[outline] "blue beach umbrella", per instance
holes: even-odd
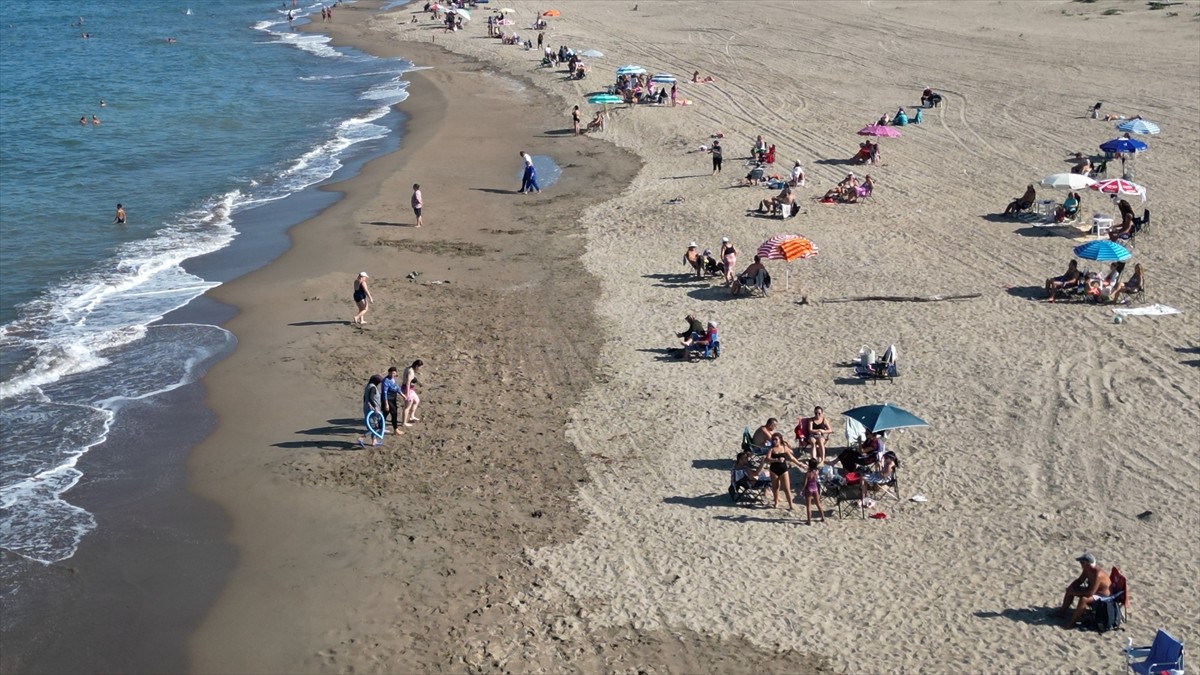
[[[1145,120],[1137,119],[1122,121],[1116,125],[1117,130],[1131,133],[1155,135],[1159,134],[1160,130],[1158,126],[1152,122]]]
[[[616,69],[616,75],[637,75],[647,73],[646,69],[638,65],[627,65]]]
[[[844,412],[842,414],[862,424],[867,431],[877,432],[894,429],[930,426],[926,422],[911,413],[889,403],[858,407]]]
[[[1123,262],[1129,260],[1132,256],[1131,252],[1120,244],[1109,240],[1094,240],[1074,248],[1074,254],[1079,258],[1101,262]]]
[[[1121,137],[1107,141],[1099,146],[1100,149],[1106,152],[1131,154],[1142,152],[1148,149],[1147,143],[1134,139]]]
[[[667,73],[659,73],[652,76],[651,82],[659,84],[675,84],[677,80],[675,76]]]

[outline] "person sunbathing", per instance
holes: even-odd
[[[758,209],[758,213],[769,213],[773,214],[781,212],[784,204],[794,204],[794,197],[790,185],[784,187],[776,197],[768,198],[760,201]]]
[[[1096,276],[1089,277],[1086,283],[1088,294],[1098,301],[1104,297],[1110,296],[1117,286],[1123,267],[1122,263],[1114,262],[1110,264],[1109,272],[1103,277]]]
[[[803,186],[805,183],[805,175],[799,161],[796,161],[792,169],[789,184],[794,187]]]
[[[1056,295],[1059,291],[1077,286],[1081,280],[1081,276],[1078,266],[1077,260],[1073,259],[1069,263],[1067,270],[1063,275],[1045,280],[1045,289],[1048,296],[1047,301],[1054,302]]]
[[[872,156],[872,152],[871,143],[867,142],[861,142],[859,150],[855,156],[851,158],[851,161],[861,164],[865,163],[871,160]]]
[[[1111,241],[1116,242],[1121,239],[1126,239],[1132,236],[1135,224],[1132,211],[1122,213],[1122,219],[1121,223],[1111,228],[1108,233]]]
[[[703,330],[691,333],[688,338],[686,338],[681,342],[685,348],[692,347],[702,347],[712,344],[718,340],[718,333],[716,323],[711,320]]]
[[[1084,176],[1090,175],[1093,169],[1093,165],[1091,163],[1090,158],[1084,158],[1082,162],[1074,165],[1070,171],[1071,173],[1075,174],[1086,175]]]
[[[698,70],[694,72],[691,81],[693,83],[710,83],[715,81],[711,75],[700,78],[700,73]]]
[[[777,418],[770,418],[752,434],[751,443],[758,448],[765,448],[770,444],[772,436],[775,432],[778,425]]]
[[[888,113],[885,112],[879,119],[875,124],[878,126],[889,126],[892,120]]]
[[[1056,207],[1054,217],[1055,223],[1062,223],[1074,217],[1078,213],[1080,198],[1077,193],[1071,192],[1060,206]]]
[[[1033,184],[1029,184],[1023,196],[1012,201],[1006,208],[1004,212],[1004,216],[1012,216],[1021,211],[1025,211],[1032,207],[1036,199],[1036,191]]]
[[[1143,269],[1141,263],[1136,263],[1132,274],[1128,281],[1118,283],[1116,287],[1112,292],[1110,298],[1112,302],[1122,304],[1129,300],[1122,301],[1121,296],[1123,293],[1127,295],[1141,291],[1144,287],[1145,282]]]
[[[597,112],[593,118],[588,124],[586,130],[587,132],[598,131],[604,131],[604,117],[602,112]]]
[[[764,166],[760,164],[756,164],[745,177],[742,184],[751,186],[761,184],[765,179],[765,170]]]
[[[1070,611],[1072,604],[1078,600],[1077,606],[1066,622],[1065,627],[1070,629],[1077,623],[1084,613],[1097,598],[1111,595],[1111,580],[1108,574],[1097,565],[1095,556],[1087,552],[1076,559],[1081,564],[1081,574],[1069,584],[1064,595],[1063,602],[1057,613],[1063,615]]]
[[[697,242],[691,242],[686,250],[682,261],[693,268],[697,277],[701,277],[703,270],[703,260],[699,252]]]
[[[823,196],[821,201],[826,202],[841,201],[845,202],[852,201],[857,197],[856,191],[859,186],[859,182],[853,173],[849,173],[845,178],[832,188]]]
[[[813,416],[809,419],[807,439],[812,445],[812,456],[821,463],[825,463],[826,443],[832,432],[828,419],[825,417],[822,406],[815,406]]]
[[[730,287],[731,291],[731,295],[737,295],[743,287],[756,284],[760,275],[766,272],[765,266],[762,264],[760,256],[756,255],[753,263],[746,268],[734,281]]]

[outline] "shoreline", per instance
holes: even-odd
[[[231,514],[239,559],[228,588],[189,643],[191,669],[199,672],[430,671],[494,668],[560,670],[567,664],[603,671],[669,662],[691,670],[797,663],[790,652],[745,655],[706,633],[586,626],[587,609],[565,596],[544,593],[546,583],[526,558],[528,548],[573,538],[584,525],[570,483],[586,481],[582,455],[563,436],[567,408],[593,382],[601,332],[594,324],[595,279],[580,270],[581,234],[572,224],[581,210],[623,190],[638,168],[637,160],[603,141],[564,136],[553,103],[477,62],[426,45],[396,44],[378,36],[349,39],[340,26],[329,33],[370,54],[403,55],[426,69],[411,74],[410,98],[399,106],[411,120],[398,152],[370,163],[355,179],[326,187],[346,196],[313,220],[292,229],[293,246],[274,264],[213,292],[216,298],[242,306],[241,314],[227,325],[240,339],[238,350],[205,378],[219,428],[193,455],[188,465],[196,491],[218,502]],[[284,322],[298,311],[350,316],[342,288],[359,268],[397,270],[391,278],[374,271],[372,291],[378,298],[406,290],[414,295],[400,311],[413,316],[395,326],[431,368],[420,425],[377,450],[353,451],[354,409],[365,376],[329,357],[329,352],[371,354],[363,341],[390,329],[377,306],[364,333],[330,320],[291,321],[291,326],[323,326],[298,340],[261,325]],[[472,187],[445,210],[464,222],[449,226],[427,206],[425,228],[391,230],[407,210],[408,164],[425,161],[471,167]],[[516,149],[553,156],[564,172],[542,195],[515,195]],[[472,106],[490,97],[495,112],[469,142],[453,143],[446,132],[470,126]],[[452,283],[425,287],[400,279],[407,268],[432,274]],[[304,354],[306,373],[291,372],[282,348]],[[261,408],[253,417],[281,422],[262,429],[246,417],[248,398]],[[354,261],[333,275],[325,274],[331,252]],[[244,448],[273,446],[289,453],[286,460],[256,451],[247,459]],[[307,390],[312,378],[336,385],[337,394]],[[255,363],[272,377],[267,388],[247,371]],[[404,326],[435,315],[442,324],[405,331]],[[284,407],[269,398],[277,389],[295,399]],[[527,142],[496,141],[492,127]],[[422,171],[427,205],[437,204]],[[390,354],[399,340],[379,338]],[[291,432],[301,440],[270,443]],[[279,286],[296,285],[284,302]],[[401,259],[381,265],[381,254]],[[340,412],[296,414],[297,409]],[[465,316],[446,316],[449,305]]]

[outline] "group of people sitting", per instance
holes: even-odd
[[[819,200],[823,203],[856,203],[861,199],[871,195],[873,191],[873,178],[868,174],[860,181],[854,173],[848,173],[846,177],[831,189]]]
[[[751,149],[751,158],[754,163],[761,164],[773,164],[775,161],[775,148],[774,144],[768,145],[763,136],[758,135]]]
[[[716,322],[710,320],[706,324],[698,320],[694,314],[688,314],[685,318],[688,324],[684,331],[675,334],[682,346],[681,356],[686,356],[691,351],[715,344],[719,341],[719,336]]]
[[[914,114],[910,120],[903,106],[900,106],[894,116],[890,116],[886,113],[882,116],[879,119],[875,124],[879,126],[886,126],[890,125],[899,126],[907,126],[910,122],[913,124],[920,124],[923,120],[922,110],[919,108],[915,109]]]
[[[831,426],[821,407],[815,406],[812,416],[800,418],[795,429],[796,449],[783,438],[777,418],[770,418],[750,435],[750,447],[739,452],[734,469],[734,480],[754,481],[769,478],[774,508],[779,508],[779,493],[783,492],[789,510],[794,509],[789,470],[794,467],[805,473],[801,491],[805,498],[807,522],[811,524],[813,506],[823,519],[823,510],[819,501],[823,467],[834,464],[833,480],[843,483],[859,482],[864,490],[892,482],[900,462],[895,453],[885,448],[884,433],[869,432],[861,443],[845,449],[833,460],[826,460],[826,444],[832,432]],[[809,457],[805,463],[797,457],[797,449],[809,448]]]
[[[1135,264],[1133,273],[1127,281],[1122,282],[1121,277],[1126,263],[1114,262],[1110,264],[1108,272],[1102,276],[1097,273],[1087,273],[1080,270],[1077,260],[1072,259],[1063,275],[1045,280],[1045,287],[1048,302],[1054,302],[1060,293],[1089,298],[1097,302],[1106,301],[1121,304],[1128,302],[1128,296],[1143,290],[1145,286],[1144,270],[1140,262]]]
[[[723,276],[726,286],[735,282],[736,250],[728,237],[723,237],[717,259],[711,255],[711,250],[706,248],[701,252],[696,241],[690,242],[683,257],[684,264],[691,267],[695,272],[697,279],[706,276]]]
[[[881,160],[879,146],[878,144],[870,141],[862,141],[859,146],[859,151],[851,159],[854,163],[863,164],[879,164]]]

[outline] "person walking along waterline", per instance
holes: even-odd
[[[413,193],[411,199],[411,205],[415,215],[416,219],[415,227],[421,227],[423,224],[422,214],[423,208],[423,198],[419,184],[413,184]]]
[[[402,408],[399,403],[400,386],[398,380],[398,369],[394,366],[388,368],[387,374],[382,382],[382,390],[381,394],[383,415],[385,422],[390,415],[393,433],[398,435],[406,433],[400,427],[400,421]]]
[[[367,429],[367,433],[358,436],[357,443],[360,447],[365,448],[365,439],[368,435],[377,436],[373,442],[372,446],[378,446],[382,444],[382,437],[385,428],[381,410],[382,404],[380,387],[384,378],[376,374],[371,376],[363,391],[362,400],[364,419]],[[379,429],[377,435],[371,428],[372,420],[378,420]],[[379,416],[373,415],[377,412]]]
[[[354,317],[353,322],[358,325],[365,324],[365,315],[368,310],[370,302],[373,302],[373,298],[369,290],[367,279],[369,278],[367,272],[360,272],[354,283],[353,299],[359,312]]]

